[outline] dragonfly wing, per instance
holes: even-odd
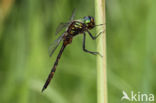
[[[72,17],[71,15],[70,21],[73,21],[75,16],[75,12],[76,10],[75,8],[72,12]]]
[[[56,31],[56,35],[65,28],[69,26],[70,23],[74,20],[75,14],[75,8],[72,13],[72,15],[69,21],[70,22],[64,23],[60,23],[57,28]]]
[[[49,53],[50,58],[60,43],[63,39],[64,34],[63,34],[55,40],[50,46],[48,51]]]
[[[56,35],[65,28],[67,27],[69,23],[60,23],[56,29]]]

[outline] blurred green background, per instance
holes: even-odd
[[[41,91],[42,87],[52,67],[60,47],[56,50],[52,58],[49,58],[48,53],[48,47],[57,37],[55,35],[55,31],[59,23],[68,21],[74,8],[76,8],[76,15],[75,19],[78,19],[88,15],[94,16],[95,7],[94,0],[28,0],[1,0],[0,3],[0,103],[97,103],[96,80],[96,56],[85,53],[82,49],[82,35],[75,37],[71,45],[66,48],[62,56],[56,71],[55,75],[48,88],[42,94]],[[156,39],[156,12],[155,0],[106,0],[107,44],[107,62],[108,92],[108,99],[109,103],[120,103],[123,89],[129,94],[132,91],[136,92],[156,94]],[[91,40],[89,36],[87,36],[87,42],[86,46],[89,50],[96,51],[96,42]],[[94,29],[91,33],[95,34]]]

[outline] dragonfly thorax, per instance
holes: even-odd
[[[86,27],[83,22],[77,21],[73,21],[68,28],[67,31],[68,34],[71,35],[75,36],[76,35],[82,33],[86,30]]]

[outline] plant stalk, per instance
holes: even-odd
[[[100,36],[97,42],[97,46],[98,52],[102,53],[103,57],[98,56],[97,59],[97,103],[107,103],[107,78],[106,63],[106,22],[105,7],[105,0],[95,0],[95,10],[96,20],[96,24],[105,24],[102,26],[102,30],[104,30],[104,32],[101,37]]]

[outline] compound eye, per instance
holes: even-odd
[[[90,19],[88,19],[87,18],[86,23],[90,23]]]
[[[88,24],[89,22],[90,24],[90,18],[88,17],[84,17],[84,22]]]

